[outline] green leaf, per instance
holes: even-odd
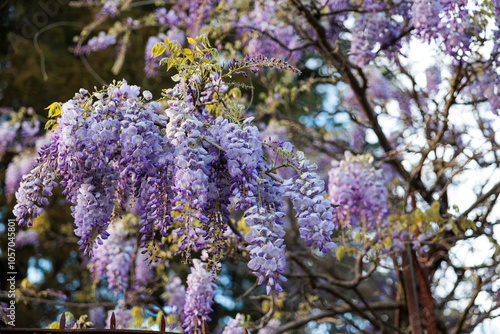
[[[44,109],[48,110],[47,109],[49,110],[48,115],[49,118],[56,117],[60,115],[62,110],[62,103],[56,102],[54,102],[46,108]]]
[[[196,44],[195,40],[189,37],[187,37],[188,43],[191,44]]]
[[[158,43],[156,44],[155,44],[151,50],[151,54],[150,58],[156,57],[153,55],[155,55],[159,48],[159,43]]]
[[[416,222],[420,227],[420,225],[424,220],[424,215],[421,210],[417,208],[414,212],[414,216],[416,220]]]
[[[207,47],[211,47],[211,45],[207,36],[204,36],[204,43]]]
[[[155,54],[155,57],[157,57],[164,53],[166,49],[166,47],[164,44],[162,47],[161,45]]]
[[[477,226],[475,222],[473,221],[469,221],[469,225],[472,230],[475,231],[477,230]]]
[[[49,120],[45,125],[45,130],[50,130],[50,129],[55,122],[55,120]]]
[[[386,249],[390,249],[392,245],[392,241],[390,237],[386,238],[385,237],[383,241],[383,245],[384,245]]]
[[[240,98],[241,96],[241,91],[240,89],[235,87],[231,91],[231,95],[232,93],[233,98]]]
[[[427,212],[427,214],[430,220],[434,222],[439,223],[442,219],[441,215],[440,214],[440,205],[437,201],[432,204],[430,209]]]

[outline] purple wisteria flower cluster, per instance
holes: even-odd
[[[88,40],[86,44],[78,48],[74,48],[74,53],[78,55],[82,55],[83,54],[88,56],[90,53],[103,50],[109,46],[116,44],[117,40],[117,36],[114,34],[107,34],[102,30],[98,35]]]
[[[80,250],[93,256],[92,265],[94,276],[107,279],[109,288],[124,292],[127,288],[140,290],[152,276],[147,264],[155,259],[157,249],[166,241],[175,245],[176,251],[190,260],[191,252],[202,252],[207,263],[194,259],[192,272],[188,279],[183,322],[184,329],[189,332],[196,331],[211,310],[214,277],[230,238],[246,247],[249,259],[248,266],[256,276],[259,284],[265,284],[267,293],[281,291],[286,267],[284,217],[284,198],[289,198],[296,208],[301,237],[308,247],[315,246],[325,253],[334,246],[330,238],[335,226],[329,201],[325,197],[324,183],[314,171],[317,167],[306,160],[302,152],[294,153],[293,144],[280,141],[272,152],[281,159],[265,158],[261,135],[252,118],[246,118],[241,114],[244,107],[234,102],[223,72],[205,70],[219,61],[210,57],[199,57],[189,70],[182,70],[172,78],[178,84],[164,91],[164,110],[152,98],[152,94],[124,81],[116,83],[92,94],[82,89],[71,100],[52,109],[56,124],[50,142],[42,148],[33,170],[25,176],[16,195],[18,203],[13,211],[21,225],[31,225],[33,218],[40,215],[54,187],[59,184],[70,203]],[[247,67],[277,67],[297,71],[284,61],[255,57],[233,62]],[[231,220],[234,211],[242,215],[248,229],[243,237]],[[139,215],[139,222],[131,227],[119,219],[127,210]],[[298,173],[285,181],[277,174],[280,168],[287,168]],[[140,241],[140,249],[135,253],[137,237]],[[282,161],[279,167],[270,161]],[[195,70],[197,60],[201,66]]]
[[[351,53],[351,60],[356,65],[362,67],[368,64],[382,53],[389,59],[395,59],[394,54],[401,52],[402,43],[410,33],[425,42],[437,42],[442,48],[445,53],[456,59],[461,59],[471,51],[470,46],[473,41],[478,39],[482,29],[479,23],[472,19],[476,10],[471,6],[467,6],[467,0],[452,1],[448,0],[416,0],[412,2],[400,1],[391,4],[381,1],[365,1],[356,3],[352,1],[332,1],[338,9],[331,8],[332,17],[345,21],[347,13],[351,10],[360,13],[353,15],[356,21],[352,30]],[[338,37],[335,33],[331,34]]]
[[[381,49],[390,57],[391,52],[397,52],[401,46],[400,42],[394,43],[403,29],[403,25],[396,20],[392,19],[388,20],[385,12],[374,13],[370,13],[359,15],[356,19],[355,27],[353,33],[351,48],[352,59],[353,63],[359,66],[364,66],[371,62],[376,56],[376,44]]]
[[[209,321],[210,317],[207,315],[212,311],[213,299],[215,292],[216,285],[214,283],[214,273],[207,269],[207,264],[197,259],[194,259],[190,274],[188,275],[187,282],[188,287],[185,299],[184,310],[185,320],[183,326],[188,333],[198,332],[201,327],[203,321]]]
[[[92,259],[91,271],[95,279],[100,279],[103,275],[108,283],[108,289],[118,291],[123,293],[129,286],[129,274],[135,242],[130,237],[121,222],[117,221],[108,227],[109,238],[103,242],[103,244],[94,251],[94,256]]]
[[[36,132],[32,131],[29,137],[30,140],[25,139],[22,145],[25,148],[21,154],[15,156],[9,164],[6,171],[5,184],[5,192],[9,198],[15,194],[22,180],[23,176],[29,173],[36,161],[37,153],[42,147],[50,143],[51,133],[46,133],[46,135],[42,137],[36,137],[37,130]],[[31,139],[36,138],[33,149],[32,146]]]
[[[8,149],[9,147],[15,139],[18,130],[21,124],[17,123],[13,124],[9,124],[9,122],[2,122],[0,126],[0,157],[2,157]]]
[[[279,58],[286,57],[288,62],[295,64],[300,58],[303,52],[300,50],[301,42],[291,26],[281,19],[276,14],[281,8],[287,6],[286,1],[279,0],[277,1],[257,1],[248,13],[244,15],[238,15],[236,1],[228,1],[228,10],[234,15],[239,17],[234,20],[237,29],[243,40],[248,39],[246,44],[247,52],[250,56],[254,56],[262,54],[269,55]],[[275,42],[277,40],[284,41],[285,45],[281,45]],[[263,34],[257,38],[255,31],[259,31]],[[301,18],[296,17],[295,20],[301,20]],[[247,39],[242,37],[247,35]]]
[[[239,313],[234,317],[236,318],[231,318],[228,322],[222,333],[223,334],[243,334],[244,332],[244,327],[241,326],[241,324],[244,319],[243,315]]]
[[[39,245],[38,234],[36,231],[32,230],[21,230],[16,234],[16,238],[15,243],[17,248],[22,248],[27,246],[31,246],[38,247]]]
[[[5,113],[7,117],[2,117],[0,120],[0,161],[7,152],[18,153],[35,148],[40,142],[40,122],[33,108],[26,108],[22,107],[19,111],[14,111],[9,108],[0,109],[0,115]],[[28,120],[25,116],[32,118]]]
[[[186,297],[186,289],[182,282],[180,278],[174,275],[170,275],[167,283],[165,287],[165,294],[164,292],[165,300],[165,305],[168,307],[167,314],[174,315],[176,320],[175,323],[178,327],[182,327],[185,319],[184,312],[184,308]]]
[[[136,244],[137,240],[131,232],[137,228],[137,223],[136,218],[132,215],[126,215],[120,220],[113,222],[108,228],[109,237],[98,248],[94,250],[94,255],[91,259],[90,268],[95,281],[105,279],[107,283],[107,288],[111,291],[115,291],[115,294],[128,292],[126,294],[140,293],[144,292],[147,284],[153,280],[153,273],[151,268],[148,254],[137,248]],[[129,282],[131,277],[133,277],[133,282]]]
[[[385,225],[388,212],[387,191],[384,182],[384,178],[380,170],[376,170],[372,165],[372,156],[356,156],[346,153],[345,160],[339,161],[332,161],[332,166],[329,172],[329,200],[336,206],[333,213],[333,221],[340,226],[347,226],[353,228],[364,226],[369,229],[377,229]]]
[[[258,283],[261,284],[266,281],[266,287],[268,295],[273,288],[277,291],[283,291],[280,282],[287,279],[282,275],[285,270],[286,264],[284,237],[285,233],[282,219],[285,215],[283,208],[284,203],[282,200],[284,193],[284,187],[278,182],[274,180],[263,180],[263,183],[259,189],[262,189],[258,198],[253,197],[256,203],[245,212],[245,222],[249,228],[248,232],[245,235],[245,239],[248,243],[247,250],[249,251],[251,260],[248,264],[249,267],[258,278]]]
[[[140,95],[139,87],[122,83],[110,86],[107,90],[90,95],[83,89],[74,98],[62,105],[57,127],[54,131],[51,143],[42,149],[36,167],[26,177],[16,195],[18,202],[14,211],[21,224],[31,224],[31,218],[41,213],[41,206],[48,204],[46,197],[51,195],[52,188],[57,185],[56,178],[61,178],[60,184],[64,189],[63,193],[73,205],[72,214],[75,219],[75,234],[82,239],[79,242],[81,250],[90,253],[97,244],[101,244],[109,235],[107,230],[117,200],[123,209],[124,204],[133,193],[140,193],[141,182],[148,182],[147,176],[156,176],[155,170],[159,160],[164,161],[166,154],[162,136],[155,122],[161,122],[158,112],[159,105],[155,102],[146,102]],[[153,208],[143,206],[141,213],[146,214]]]
[[[324,252],[333,247],[329,237],[334,227],[328,202],[324,198],[324,184],[314,172],[314,167],[298,153],[297,168],[304,173],[295,180],[288,180],[282,185],[279,181],[262,175],[265,170],[260,134],[249,118],[239,125],[221,117],[212,120],[205,110],[199,110],[194,104],[205,95],[193,96],[186,93],[190,90],[197,91],[200,78],[192,77],[189,83],[182,82],[166,94],[170,97],[165,118],[157,114],[157,105],[143,101],[139,96],[139,88],[123,83],[96,94],[98,100],[94,102],[83,91],[62,107],[61,116],[50,145],[44,148],[38,165],[30,175],[37,182],[47,182],[38,171],[42,169],[52,171],[49,187],[26,181],[18,193],[16,212],[19,218],[29,223],[30,213],[39,214],[41,205],[46,204],[44,195],[54,186],[55,170],[61,175],[64,192],[75,205],[72,210],[75,218],[76,234],[81,237],[82,250],[93,252],[96,258],[96,275],[105,274],[111,287],[126,287],[128,270],[131,258],[131,244],[109,224],[115,204],[123,208],[130,198],[139,198],[143,247],[147,247],[147,240],[154,240],[155,229],[165,236],[169,225],[181,224],[175,231],[179,238],[179,249],[209,249],[215,254],[223,247],[231,200],[237,209],[245,210],[245,222],[250,228],[245,237],[250,255],[249,267],[258,278],[259,284],[266,282],[268,294],[273,288],[282,291],[280,282],[286,280],[282,274],[286,265],[283,222],[283,196],[290,197],[297,207],[302,236],[309,246],[316,245]],[[286,142],[281,151],[290,153],[294,148]],[[165,135],[161,134],[156,124],[165,124]],[[94,110],[90,112],[82,106],[92,105]],[[169,214],[179,212],[175,219]],[[225,86],[212,84],[212,88]]]
[[[316,172],[317,166],[306,159],[303,152],[299,151],[295,155],[293,163],[295,167],[300,173],[297,177],[285,180],[284,185],[286,190],[285,194],[292,202],[297,213],[297,221],[299,225],[300,237],[306,242],[307,248],[315,245],[325,254],[335,246],[330,237],[337,224],[333,220],[333,211],[330,202],[325,198],[326,194],[325,185]]]
[[[154,278],[152,270],[150,263],[148,254],[144,253],[139,249],[136,254],[134,265],[134,287],[136,291],[143,291],[149,282]]]
[[[202,1],[198,0],[188,2],[178,1],[170,9],[158,8],[155,12],[155,19],[161,27],[161,33],[165,34],[169,39],[174,39],[182,43],[184,39],[184,32],[188,35],[198,35],[210,22],[210,13],[219,5],[219,10],[223,9],[227,16],[225,21],[232,21],[241,40],[245,41],[244,45],[247,50],[247,54],[254,57],[264,54],[278,59],[286,57],[288,62],[295,64],[302,55],[300,39],[295,34],[292,27],[278,18],[275,14],[287,3],[283,1],[257,1],[254,6],[246,6],[244,12],[240,4],[235,1],[228,1],[218,5],[218,1]],[[150,73],[149,56],[150,48],[146,48],[146,73]],[[257,37],[256,31],[261,31],[268,37]],[[278,39],[286,41],[286,45],[281,45],[275,42]]]
[[[50,204],[47,197],[52,195],[53,188],[57,186],[57,182],[54,181],[57,176],[56,172],[57,156],[56,146],[52,144],[42,148],[39,152],[35,167],[27,174],[23,175],[23,179],[16,193],[17,204],[15,206],[13,212],[17,219],[19,225],[23,225],[32,226],[32,219],[41,215],[43,211],[42,206]]]
[[[447,54],[459,59],[470,51],[471,42],[479,36],[481,29],[479,25],[472,19],[474,12],[469,12],[466,0],[434,0],[430,1],[424,0],[418,0],[413,2],[412,11],[412,21],[416,30],[416,34],[421,38],[430,42],[431,40],[442,41],[444,46],[444,50]]]
[[[6,171],[5,186],[5,191],[8,196],[12,196],[16,191],[24,175],[30,172],[36,159],[36,152],[31,152],[29,153],[23,154],[15,156],[12,161],[8,166]]]

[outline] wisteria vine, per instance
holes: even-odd
[[[184,328],[192,332],[209,311],[208,303],[202,309],[207,311],[203,317],[191,312],[198,302],[209,303],[206,299],[198,301],[206,283],[195,289],[194,281],[214,276],[230,237],[241,235],[231,222],[233,212],[242,212],[248,231],[240,242],[245,243],[249,258],[248,266],[258,278],[258,284],[266,284],[268,295],[272,290],[281,291],[286,265],[283,221],[285,196],[292,201],[296,209],[302,237],[308,247],[316,246],[325,253],[334,246],[330,237],[335,227],[332,218],[332,209],[326,195],[324,184],[301,152],[296,152],[290,143],[278,141],[275,153],[286,163],[276,166],[264,157],[263,142],[258,128],[242,113],[243,107],[234,100],[236,83],[230,81],[233,75],[250,71],[255,72],[264,67],[274,67],[299,72],[283,61],[260,56],[239,60],[233,59],[227,67],[220,66],[216,49],[211,48],[204,36],[188,40],[192,49],[183,49],[180,44],[166,39],[151,49],[154,58],[166,53],[160,63],[176,67],[179,73],[173,77],[177,85],[164,91],[163,106],[152,100],[152,94],[124,81],[114,83],[97,92],[90,93],[82,89],[68,103],[51,105],[53,133],[51,141],[41,151],[35,167],[24,179],[17,193],[16,217],[21,225],[32,225],[32,219],[40,215],[54,187],[61,186],[64,194],[72,205],[75,233],[80,239],[80,250],[94,256],[94,274],[106,276],[110,288],[124,289],[132,284],[127,276],[134,253],[134,240],[129,239],[117,219],[126,211],[134,210],[140,216],[139,229],[140,246],[152,262],[154,250],[162,246],[162,239],[173,233],[178,253],[182,253],[189,259],[192,251],[203,251],[210,255],[208,264],[202,264],[194,259],[194,268],[188,281],[187,301],[184,307]],[[283,180],[275,173],[284,167],[294,171],[289,179]],[[135,268],[140,271],[143,263],[135,261]]]

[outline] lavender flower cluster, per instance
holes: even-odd
[[[28,150],[32,150],[40,139],[39,133],[40,129],[40,121],[38,120],[33,108],[21,108],[18,112],[5,108],[7,109],[0,110],[0,112],[5,113],[10,115],[10,120],[8,119],[4,120],[2,116],[0,127],[0,159],[2,159],[5,153],[9,152],[18,153]],[[31,120],[18,120],[26,114],[33,117]]]
[[[351,8],[353,12],[362,11],[355,15],[356,22],[352,30],[351,53],[351,60],[356,65],[362,67],[368,64],[378,55],[382,53],[389,59],[393,59],[395,54],[401,51],[402,43],[410,31],[408,25],[412,25],[414,29],[414,36],[426,42],[437,41],[445,53],[456,59],[461,59],[471,51],[471,44],[481,33],[482,28],[473,18],[476,9],[468,6],[466,0],[451,1],[447,0],[416,0],[412,2],[401,1],[390,4],[382,1],[366,1],[362,2],[340,1],[334,5],[342,10],[330,6],[332,17],[338,17],[342,23],[346,19],[345,15]],[[338,38],[337,27],[331,24],[332,35]]]
[[[102,50],[112,45],[116,44],[117,40],[117,36],[114,34],[107,34],[102,30],[98,35],[88,40],[86,44],[74,50],[75,54],[80,55],[84,54],[88,56],[90,53]]]
[[[32,131],[28,136],[24,135],[25,140],[24,140],[22,145],[24,149],[22,153],[14,157],[7,167],[5,181],[5,191],[8,197],[13,196],[17,190],[22,180],[23,176],[29,173],[36,161],[37,153],[43,146],[47,145],[50,141],[51,134],[49,133],[42,137],[35,136],[38,131]],[[34,138],[36,143],[30,143]],[[31,148],[32,144],[34,144],[34,148]]]
[[[240,326],[244,318],[242,314],[238,313],[235,317],[236,318],[231,318],[228,322],[222,333],[223,334],[243,334],[244,332],[244,327]]]
[[[187,282],[188,288],[186,294],[184,309],[185,320],[183,326],[188,333],[197,332],[201,329],[202,322],[211,320],[208,314],[212,311],[213,299],[215,292],[216,285],[213,283],[214,279],[214,273],[208,270],[206,263],[194,258],[190,274],[188,275]]]
[[[9,124],[9,122],[2,122],[0,126],[0,157],[2,157],[8,149],[16,137],[17,131],[20,125],[19,123],[15,123],[14,125]]]
[[[346,153],[345,160],[332,162],[332,166],[329,172],[329,199],[336,207],[333,214],[333,221],[340,226],[359,227],[363,225],[370,229],[376,229],[381,227],[386,224],[386,219],[388,212],[387,191],[384,184],[384,179],[380,171],[377,171],[372,165],[372,158],[369,156],[356,156]]]
[[[185,320],[184,313],[184,308],[186,297],[186,289],[179,277],[171,275],[165,288],[165,304],[170,310],[166,313],[175,315],[176,319],[176,325],[181,327]]]
[[[99,247],[94,252],[94,256],[92,259],[91,271],[95,279],[101,278],[101,276],[105,277],[108,283],[108,289],[123,292],[129,287],[129,273],[131,266],[132,257],[134,249],[134,240],[129,237],[127,232],[120,222],[115,222],[108,227],[109,238]]]
[[[320,179],[319,175],[315,172],[317,165],[311,163],[305,157],[303,152],[297,151],[294,161],[295,167],[300,173],[298,177],[287,179],[283,184],[286,190],[285,195],[291,200],[296,211],[297,220],[301,239],[306,242],[307,248],[316,245],[325,255],[334,245],[330,237],[336,225],[333,219],[333,212],[329,201],[325,198],[326,194],[324,181]]]
[[[24,179],[16,194],[18,202],[14,211],[20,224],[31,225],[32,219],[41,213],[54,187],[59,183],[63,189],[63,193],[72,204],[75,232],[80,239],[80,249],[92,256],[94,277],[106,277],[110,289],[124,290],[128,287],[140,288],[151,276],[146,263],[160,243],[158,233],[163,237],[174,236],[168,241],[176,244],[178,252],[202,251],[209,255],[211,261],[206,265],[194,259],[184,307],[184,329],[192,332],[209,313],[213,295],[212,280],[228,239],[238,234],[229,234],[231,210],[243,211],[244,219],[249,229],[243,238],[250,258],[248,265],[261,284],[265,283],[268,295],[272,290],[281,291],[286,264],[283,222],[285,215],[283,198],[288,196],[296,208],[301,234],[308,247],[316,246],[325,253],[333,247],[330,236],[334,228],[331,205],[325,198],[324,184],[314,172],[316,167],[308,162],[302,153],[293,154],[293,145],[282,142],[276,151],[286,155],[300,175],[285,181],[269,170],[277,166],[268,165],[264,159],[260,132],[252,123],[252,118],[242,119],[240,106],[228,107],[228,87],[217,73],[207,75],[200,71],[187,75],[183,72],[173,77],[177,84],[164,92],[166,110],[161,111],[158,102],[151,102],[151,93],[122,81],[92,95],[83,89],[71,100],[63,104],[50,143],[42,148],[34,169]],[[117,218],[117,212],[135,211],[140,217],[139,224],[126,229]],[[135,241],[126,231],[138,229],[142,250],[150,255],[134,254]],[[255,66],[266,66],[261,61],[280,67],[284,62],[256,60]],[[129,282],[129,274],[134,264],[136,282]]]
[[[135,229],[137,224],[136,219],[133,215],[126,215],[120,220],[113,222],[108,228],[109,237],[98,248],[94,250],[94,255],[91,260],[90,269],[94,278],[97,281],[105,277],[108,284],[108,289],[117,293],[139,293],[143,292],[148,283],[153,279],[153,275],[148,254],[140,250],[136,250],[136,238],[132,235],[130,231]],[[130,283],[130,277],[134,277],[134,281]],[[133,275],[130,274],[133,270]]]
[[[285,233],[282,219],[285,215],[282,208],[284,204],[282,200],[284,193],[284,188],[279,182],[272,180],[263,180],[260,186],[260,197],[254,198],[255,204],[245,212],[245,222],[249,228],[248,232],[245,235],[245,239],[248,243],[247,250],[249,251],[251,259],[248,266],[258,278],[258,284],[262,284],[266,281],[266,290],[268,295],[273,288],[277,291],[283,291],[280,282],[287,279],[282,275],[285,270],[286,264],[284,237]]]
[[[32,230],[21,230],[16,234],[16,238],[15,242],[17,248],[22,248],[27,246],[31,246],[38,247],[39,245],[38,234],[36,231]]]

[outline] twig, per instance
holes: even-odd
[[[68,302],[39,298],[24,296],[16,295],[16,299],[21,300],[27,301],[39,304],[43,304],[58,305],[68,307],[83,308],[100,307],[98,306],[106,307],[110,307],[115,306],[119,303],[114,302],[90,303],[84,303]],[[0,298],[8,298],[8,293],[5,291],[0,291]]]
[[[468,314],[470,310],[474,304],[477,297],[483,285],[480,276],[478,276],[476,280],[476,286],[473,293],[467,306],[463,311],[457,324],[453,331],[453,334],[459,334],[462,330],[462,328],[466,320]]]
[[[235,300],[235,304],[236,304],[241,300],[247,296],[249,294],[256,288],[257,288],[258,284],[257,280],[252,287],[248,289],[248,290]]]
[[[43,51],[41,49],[38,44],[38,39],[41,34],[46,31],[55,27],[62,26],[80,26],[80,24],[73,22],[61,21],[63,22],[56,22],[48,25],[37,31],[33,37],[33,41],[34,47],[37,52],[40,56],[40,62],[41,70],[44,81],[48,81],[48,77],[45,66],[45,59]]]
[[[220,150],[220,151],[224,152],[225,150],[218,144],[209,139],[208,139],[205,137],[201,137],[201,139],[214,146]]]
[[[311,314],[305,317],[301,318],[288,322],[276,329],[274,333],[277,334],[283,333],[304,326],[311,321],[315,321],[329,317],[332,317],[339,314],[343,314],[348,312],[352,312],[354,310],[349,306],[342,306],[322,311],[316,314]],[[370,305],[373,310],[387,310],[399,308],[403,306],[403,303],[399,302],[375,302]],[[364,310],[367,308],[364,306],[359,306],[358,309],[360,310]]]

